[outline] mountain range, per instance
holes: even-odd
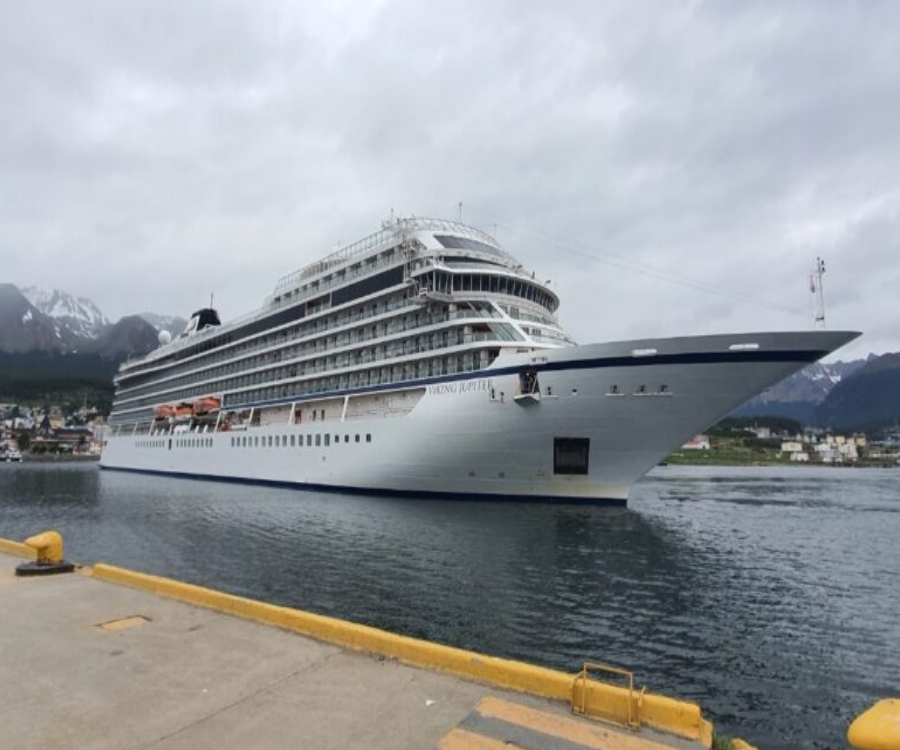
[[[876,357],[870,356],[863,366],[856,369],[843,381],[829,392],[828,396],[817,406],[813,419],[815,424],[848,432],[897,432],[897,426],[900,421],[900,353],[891,353]]]
[[[112,397],[112,379],[121,362],[130,357],[146,354],[158,345],[159,330],[181,331],[187,323],[183,320],[154,314],[128,315],[113,324],[92,301],[60,290],[48,292],[32,286],[21,289],[9,283],[1,283],[0,288],[0,401],[58,403],[89,402],[107,409]]]
[[[48,292],[32,286],[21,289],[9,283],[2,283],[0,287],[0,352],[11,354],[40,352],[46,354],[96,354],[107,360],[120,360],[126,357],[145,354],[157,346],[158,331],[164,326],[168,326],[167,330],[181,330],[185,324],[184,320],[152,314],[129,315],[113,324],[91,300],[59,290]]]
[[[900,419],[900,353],[896,354],[872,355],[865,359],[827,364],[814,363],[777,384],[732,412],[731,417],[786,417],[808,425],[844,432],[878,433],[892,430]]]
[[[731,414],[736,417],[773,416],[790,418],[805,424],[811,424],[818,408],[835,388],[867,363],[861,359],[848,362],[840,361],[826,364],[820,362],[812,363],[744,404]]]

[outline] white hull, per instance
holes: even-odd
[[[289,420],[240,430],[183,434],[120,435],[108,438],[101,460],[102,468],[345,490],[421,495],[488,496],[522,499],[625,503],[632,485],[671,451],[757,393],[857,336],[842,331],[752,334],[635,341],[561,348],[501,358],[486,370],[384,388],[381,393],[388,402],[394,393],[419,387],[421,396],[410,410],[385,411],[375,416],[341,414],[293,425]],[[559,473],[554,440],[589,440],[585,473]],[[516,400],[523,369],[537,373],[540,396]]]

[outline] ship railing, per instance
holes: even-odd
[[[275,285],[274,296],[297,287],[302,280],[311,278],[336,266],[396,242],[413,231],[444,231],[476,240],[492,247],[505,256],[509,257],[501,248],[496,239],[482,231],[461,223],[447,220],[422,217],[406,217],[395,220],[377,232],[349,245],[345,246],[316,262],[283,277]]]
[[[420,307],[410,304],[406,297],[391,302],[373,312],[370,307],[364,307],[362,313],[354,313],[340,319],[335,327],[323,327],[302,336],[293,336],[286,338],[284,343],[299,342],[346,325],[375,317],[402,309],[406,309],[412,312],[418,311]],[[413,320],[405,320],[402,327],[392,328],[386,333],[393,334],[407,330],[413,330],[426,325],[475,317],[490,318],[502,317],[495,309],[471,308],[467,308],[431,314],[418,323]],[[272,344],[261,344],[247,347],[238,353],[227,351],[203,357],[202,369],[230,359],[245,358],[261,351],[270,349]],[[195,363],[187,363],[169,371],[169,377],[179,377],[190,372]],[[357,341],[364,341],[379,337],[384,334],[366,334]],[[301,355],[325,350],[324,345],[314,350],[302,351]],[[156,384],[149,386],[142,386],[151,392],[157,388]]]
[[[323,365],[305,365],[300,359],[334,351],[335,356],[342,356],[346,347],[402,333],[402,330],[388,330],[374,334],[368,333],[361,337],[342,344],[340,348],[327,349],[320,341],[314,348],[300,350],[293,358],[264,363],[259,367],[284,366],[296,366],[301,375],[322,373],[335,368]],[[387,349],[389,358],[393,358],[461,345],[489,341],[509,340],[494,332],[474,332],[463,334],[462,339],[455,331],[448,336],[446,341],[441,338],[428,345],[412,344],[394,346]],[[451,319],[477,319],[478,315],[471,310],[463,310],[457,314],[446,312],[441,314],[428,316],[416,326],[412,326],[409,330],[420,330],[426,326],[438,325]],[[261,384],[267,382],[262,376],[263,372],[249,373],[237,370],[209,377],[210,382],[218,381],[235,373],[258,377],[254,384]],[[443,331],[424,331],[419,335],[428,336],[443,336]],[[379,361],[380,357],[373,358],[369,355],[364,355],[359,362],[364,363]],[[129,399],[142,398],[142,392],[130,394]],[[158,389],[158,384],[144,388]],[[171,399],[179,397],[172,394]],[[197,383],[190,383],[191,388]]]
[[[166,350],[166,354],[178,351],[188,344],[198,341],[198,336],[205,337],[209,335],[208,331],[214,331],[220,332],[234,328],[257,318],[264,312],[266,308],[259,309],[243,315],[228,322],[227,326],[215,329],[208,329],[188,339],[173,341]],[[353,322],[370,318],[403,308],[408,308],[412,311],[418,309],[404,297],[391,302],[373,312],[367,306],[362,314],[355,314],[350,320],[340,322],[337,327]],[[243,357],[271,347],[271,344],[260,344],[243,350],[237,354],[232,351],[225,351],[215,355],[206,355],[203,360],[203,366],[238,357]],[[295,337],[291,339],[308,338],[333,329],[329,327],[318,328],[314,331],[301,337]],[[185,372],[189,372],[192,363],[187,363],[179,368],[170,370],[172,376]],[[127,364],[135,363],[152,364],[152,359],[145,358],[128,359]]]
[[[323,272],[337,265],[373,251],[383,245],[394,242],[397,236],[394,228],[384,229],[347,246],[343,247],[318,261],[283,277],[276,283],[275,294],[289,290],[298,285],[301,281]]]
[[[462,223],[450,220],[421,217],[410,217],[399,220],[407,231],[441,231],[448,232],[476,240],[502,251],[497,240],[487,233]]]
[[[402,263],[398,258],[394,257],[390,259],[378,259],[372,263],[367,263],[355,271],[347,270],[328,282],[322,281],[314,282],[302,291],[298,288],[303,280],[302,278],[292,279],[282,285],[282,281],[279,281],[271,296],[267,299],[265,307],[279,307],[321,295],[371,273],[389,267],[394,267]]]
[[[312,381],[302,385],[291,393],[294,400],[317,397],[321,394],[330,394],[336,390],[346,390],[350,388],[361,388],[383,384],[402,384],[418,378],[478,371],[488,366],[489,360],[483,357],[476,360],[470,356],[466,356],[461,363],[446,366],[436,363],[429,369],[425,364],[420,362],[418,368],[404,369],[401,375],[384,374],[374,369],[364,373],[343,373],[337,376],[340,382],[336,385]],[[251,391],[231,394],[226,397],[226,409],[243,409],[260,400],[265,400],[265,397]]]
[[[440,312],[432,312],[420,317],[418,321],[407,319],[400,325],[381,328],[374,333],[365,330],[355,337],[346,332],[349,337],[339,348],[347,347],[408,331],[414,331],[455,320],[476,319],[498,319],[502,317],[493,307],[466,306],[465,308],[452,311],[445,309]],[[292,357],[282,360],[280,351],[274,351],[275,361],[260,363],[260,367],[292,363],[299,359],[338,350],[339,346],[329,349],[322,339],[304,342],[301,348]],[[237,357],[242,359],[273,348],[273,344],[269,343],[242,350],[239,354],[227,353],[206,356],[201,367],[194,370],[193,374],[218,366],[223,361]],[[158,390],[160,382],[140,387],[136,390],[121,391],[121,395],[128,394],[130,399],[138,398],[147,393],[152,393]],[[299,346],[296,342],[333,329],[325,328],[301,338],[286,337],[275,345],[288,346]],[[191,377],[190,363],[170,371],[168,380]],[[208,376],[210,380],[218,380],[229,375],[245,372],[236,362],[225,366],[230,370],[220,374]],[[373,312],[367,312],[358,319],[373,318],[391,310],[386,309]],[[395,309],[404,308],[414,311],[421,309],[399,300]],[[423,332],[427,335],[433,332]]]
[[[504,343],[496,337],[486,333],[472,334],[469,341],[464,344],[457,341],[437,342],[431,347],[422,346],[413,351],[399,352],[393,358],[386,352],[368,356],[344,365],[306,367],[302,375],[304,379],[326,374],[341,381],[346,379],[355,387],[400,381],[424,376],[423,371],[427,372],[430,364],[432,372],[443,371],[444,365],[438,361],[430,362],[426,357],[448,349],[456,349],[455,354],[461,359],[461,363],[445,370],[450,373],[480,370],[489,364],[486,353],[482,351],[470,351],[463,347],[474,342],[489,342]],[[243,392],[252,394],[269,389],[292,386],[292,393],[298,397],[311,393],[335,390],[339,386],[314,380],[298,383],[289,379],[278,381],[259,381],[260,388],[248,387],[244,391],[227,395],[225,409],[243,408],[247,403],[266,399],[261,395],[250,395],[246,401],[235,401]],[[410,372],[398,378],[392,375],[382,375],[381,370],[395,368],[397,358],[404,362],[403,367],[418,368],[417,374]]]
[[[475,239],[491,246],[514,264],[515,260],[501,249],[497,240],[482,231],[457,222],[420,217],[397,219],[395,224],[346,247],[309,266],[282,277],[276,284],[274,292],[263,306],[230,320],[225,326],[210,328],[188,337],[177,337],[165,349],[165,354],[176,352],[213,334],[238,327],[257,318],[273,306],[281,306],[323,293],[354,279],[385,267],[397,265],[397,258],[387,261],[379,260],[372,264],[367,264],[355,272],[345,274],[342,278],[310,290],[300,296],[274,301],[286,292],[293,292],[301,280],[311,277],[341,263],[370,252],[401,237],[404,232],[421,231],[445,231]],[[126,361],[126,366],[153,362],[155,351],[145,357]]]

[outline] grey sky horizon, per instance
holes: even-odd
[[[125,4],[107,0],[90,3],[4,3],[0,13],[0,281],[62,289],[92,299],[110,319],[145,311],[185,317],[214,298],[224,320],[258,308],[278,278],[376,230],[390,213],[455,218],[461,201],[463,220],[495,235],[526,267],[554,283],[563,325],[582,343],[626,338],[812,327],[812,298],[807,284],[818,255],[826,259],[826,325],[865,332],[837,358],[900,350],[897,322],[900,215],[900,5],[886,2],[705,3],[349,2],[315,4],[210,2]]]

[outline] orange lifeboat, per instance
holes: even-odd
[[[181,403],[175,407],[175,418],[187,418],[193,416],[194,410],[192,404],[188,403]]]
[[[220,409],[221,399],[217,397],[205,397],[194,402],[193,407],[194,414],[201,415]]]
[[[154,412],[155,419],[160,420],[169,418],[175,416],[175,408],[170,405],[162,405],[155,407]]]

